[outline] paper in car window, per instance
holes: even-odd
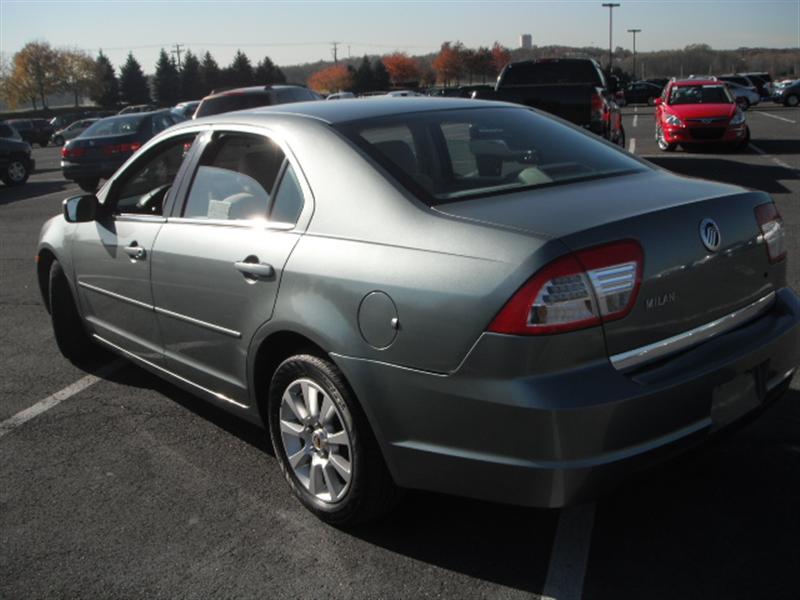
[[[231,205],[228,201],[210,200],[209,203],[207,217],[211,219],[228,220]]]

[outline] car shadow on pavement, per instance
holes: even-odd
[[[800,392],[792,390],[753,422],[653,471],[647,471],[599,501],[583,597],[587,599],[704,599],[769,598],[773,600],[797,598],[800,587],[800,476]]]
[[[753,142],[759,149],[770,155],[796,155],[800,154],[800,140],[796,138],[792,139],[754,139]],[[796,164],[795,167],[800,169],[800,164]]]
[[[648,157],[649,160],[659,166],[677,174],[703,178],[764,191],[770,193],[790,193],[789,189],[782,185],[779,180],[800,179],[797,172],[775,165],[757,165],[717,158],[694,157],[697,155],[684,155],[680,156],[660,156]]]
[[[17,186],[6,186],[0,182],[0,206],[20,201],[61,191],[73,185],[72,182],[66,180],[60,181],[33,181],[29,180],[27,183]]]

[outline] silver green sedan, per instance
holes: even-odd
[[[415,488],[530,506],[561,506],[588,498],[626,473],[659,460],[764,407],[786,389],[800,359],[800,299],[786,284],[785,229],[773,202],[763,193],[670,174],[564,122],[525,107],[472,100],[423,98],[300,103],[231,113],[179,124],[150,140],[97,193],[66,199],[63,213],[44,224],[38,246],[38,277],[60,350],[77,363],[100,345],[267,430],[285,478],[300,501],[321,518],[341,526],[376,517],[391,508],[401,488]]]

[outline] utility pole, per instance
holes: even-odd
[[[636,77],[636,34],[642,31],[641,29],[628,29],[627,31],[633,34],[633,63],[632,72],[634,80]]]
[[[339,42],[331,42],[332,48],[332,53],[335,65],[336,64],[338,64],[338,48]]]
[[[612,35],[613,9],[621,5],[618,3],[602,3],[602,6],[609,8],[609,53],[608,72],[610,76],[612,70],[613,58]]]
[[[178,44],[176,43],[174,47],[176,48],[170,52],[175,55],[176,55],[177,62],[177,66],[180,71],[181,67],[181,53],[183,46],[182,44]]]

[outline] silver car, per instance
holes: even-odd
[[[101,119],[97,118],[89,118],[87,119],[81,119],[72,123],[66,127],[55,132],[52,138],[53,143],[58,146],[63,146],[66,141],[73,139],[79,136],[94,123]]]
[[[559,506],[583,500],[635,468],[652,463],[764,407],[786,389],[800,359],[800,299],[786,283],[784,224],[768,194],[672,175],[556,118],[525,107],[464,99],[404,98],[286,105],[222,114],[176,125],[147,142],[96,194],[66,199],[63,213],[44,224],[38,248],[38,277],[60,350],[77,363],[99,345],[268,430],[277,459],[294,494],[320,518],[343,526],[376,517],[394,505],[400,488],[415,488],[530,506]]]
[[[761,97],[756,89],[744,86],[734,82],[726,82],[727,86],[733,95],[738,106],[743,110],[747,110],[752,106],[759,104]]]

